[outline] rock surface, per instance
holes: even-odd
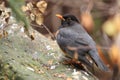
[[[94,80],[91,76],[82,71],[76,71],[76,69],[74,69],[67,65],[64,65],[60,63],[59,62],[62,52],[60,51],[58,46],[57,46],[56,42],[49,39],[48,39],[36,31],[35,32],[32,28],[30,31],[33,35],[35,39],[33,40],[32,40],[24,33],[24,29],[21,25],[14,23],[6,28],[5,31],[9,34],[4,37],[0,38],[0,80]]]

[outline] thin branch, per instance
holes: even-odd
[[[44,27],[50,35],[53,40],[55,40],[55,36],[49,29],[46,25],[42,24],[40,25],[31,24],[31,26],[34,26],[39,27],[40,26],[42,29]]]
[[[55,40],[55,36],[48,28],[48,27],[43,24],[40,26],[43,26],[48,32],[51,36],[51,38]]]

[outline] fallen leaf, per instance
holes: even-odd
[[[53,63],[53,59],[48,61],[48,65],[52,65]]]
[[[0,40],[3,36],[0,32]]]
[[[44,20],[43,14],[42,16],[39,12],[37,15],[36,13],[36,20],[35,20],[38,25],[42,25]]]
[[[59,74],[60,73],[56,73],[52,76],[62,78],[66,78],[66,74],[63,73]]]
[[[42,70],[38,70],[37,73],[41,74],[46,73]]]
[[[30,9],[26,6],[24,4],[21,8],[23,12],[25,12]]]
[[[116,14],[113,18],[113,23],[119,32],[120,30],[120,13]]]
[[[47,7],[47,5],[46,1],[39,1],[36,5],[42,13],[44,13]]]
[[[113,65],[116,64],[120,64],[120,58],[119,60],[120,56],[120,51],[118,46],[117,45],[113,45],[111,48],[110,53],[109,51],[110,60],[111,60]]]
[[[69,77],[65,80],[73,80],[73,79]]]
[[[35,21],[35,16],[32,12],[30,15],[30,19],[33,21]]]
[[[94,26],[94,22],[92,16],[90,12],[83,12],[81,15],[81,23],[85,29],[89,32],[91,32],[92,31]]]
[[[33,9],[33,5],[30,1],[28,4],[27,2],[27,6],[28,10],[32,10]]]
[[[103,30],[107,35],[111,36],[115,36],[117,34],[117,30],[114,23],[113,23],[112,19],[110,19],[106,21],[103,25]]]
[[[3,31],[3,36],[6,37],[8,36],[8,32],[4,30]]]

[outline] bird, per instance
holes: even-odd
[[[61,24],[57,31],[56,32],[56,41],[60,48],[64,53],[66,57],[68,57],[72,59],[76,59],[86,66],[89,67],[93,68],[93,63],[91,63],[89,59],[86,57],[88,56],[90,57],[99,69],[104,71],[108,71],[108,68],[101,59],[99,55],[97,50],[95,41],[92,38],[86,31],[82,26],[79,21],[74,15],[70,14],[66,14],[62,16],[63,15],[57,14],[56,15],[59,19],[60,17],[61,23]]]

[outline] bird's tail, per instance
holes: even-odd
[[[95,63],[101,70],[108,71],[109,69],[108,68],[103,62],[100,58],[97,51],[95,50],[91,50],[90,52],[89,50],[89,55]]]

